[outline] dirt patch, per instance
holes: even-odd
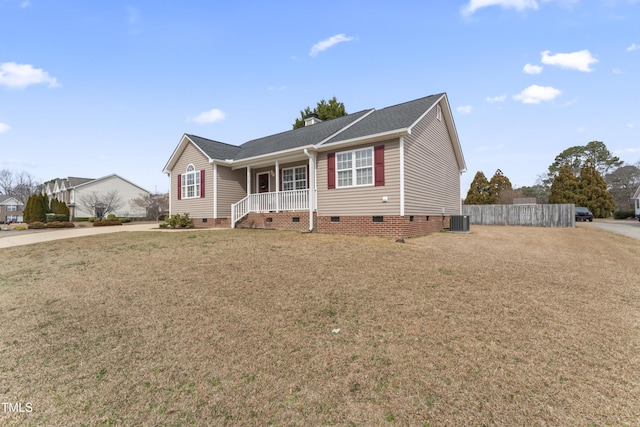
[[[102,235],[2,250],[13,259],[0,272],[0,401],[31,404],[31,412],[16,413],[0,409],[0,425],[99,425],[383,425],[637,425],[640,421],[640,245],[634,240],[591,228],[559,229],[474,226],[470,234],[438,233],[402,244],[383,239],[247,230]]]

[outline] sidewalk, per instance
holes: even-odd
[[[101,234],[121,232],[146,231],[156,230],[161,232],[158,223],[145,223],[143,224],[127,224],[120,226],[88,227],[79,227],[63,229],[54,229],[36,233],[29,233],[7,236],[3,236],[0,230],[0,249],[37,243],[79,237]]]

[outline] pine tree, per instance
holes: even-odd
[[[491,204],[490,184],[486,177],[482,171],[478,171],[475,176],[471,184],[464,202],[465,204],[470,205]]]
[[[46,215],[45,215],[48,210],[48,200],[47,196],[40,194],[35,194],[30,196],[28,200],[23,214],[23,218],[26,223],[36,222],[37,221],[44,222],[46,219]]]
[[[495,173],[491,179],[489,183],[490,187],[489,192],[490,203],[500,203],[500,194],[506,191],[512,190],[512,185],[510,181],[503,173],[500,169],[497,169]]]
[[[559,169],[556,177],[555,177],[551,186],[549,198],[549,203],[554,204],[577,204],[579,200],[579,183],[574,173],[571,165],[567,160]]]
[[[578,201],[579,204],[588,208],[593,212],[594,217],[599,218],[605,218],[610,216],[615,209],[615,204],[612,196],[607,189],[607,184],[601,175],[596,169],[591,159],[587,159],[580,171],[579,183],[580,193]]]

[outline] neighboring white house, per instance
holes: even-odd
[[[634,201],[635,199],[635,215],[640,221],[640,185],[632,198]]]
[[[66,202],[69,208],[71,220],[84,217],[102,217],[112,213],[119,217],[147,217],[146,207],[137,206],[133,201],[141,197],[148,197],[150,192],[139,186],[115,174],[96,179],[71,177],[64,179],[57,179],[46,183],[42,192],[51,199],[55,198],[60,201]]]

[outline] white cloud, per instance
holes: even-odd
[[[623,71],[619,69],[616,68],[612,70],[612,73],[615,74],[620,75],[618,74],[623,74]]]
[[[355,39],[354,37],[349,37],[344,34],[338,34],[333,36],[319,42],[312,46],[310,53],[309,51],[309,56],[316,56],[320,53],[339,43],[351,41]]]
[[[526,64],[523,68],[523,71],[528,74],[540,74],[544,68],[541,66],[529,64]]]
[[[35,69],[31,64],[18,64],[14,62],[0,63],[0,85],[3,85],[9,88],[25,88],[30,85],[37,84],[48,84],[49,87],[56,87],[60,86],[56,79],[48,75],[48,73],[41,69]]]
[[[281,91],[286,90],[286,86],[271,86],[266,89],[269,91]]]
[[[486,100],[487,102],[492,103],[498,102],[502,102],[506,100],[507,96],[508,95],[504,94],[499,96],[493,97],[487,97]]]
[[[640,49],[640,45],[636,44],[637,43],[633,43],[628,47],[625,49],[630,52],[630,51],[634,51]]]
[[[538,104],[544,101],[550,101],[552,100],[561,94],[561,91],[552,87],[546,87],[535,85],[531,85],[525,89],[519,94],[512,97],[516,100],[520,101],[525,104]]]
[[[0,134],[8,132],[11,128],[10,126],[4,123],[0,122]]]
[[[24,1],[20,4],[20,8],[27,8],[31,6],[31,5],[30,1],[26,0]]]
[[[567,69],[573,69],[585,72],[589,72],[593,71],[589,66],[598,62],[587,49],[578,52],[566,53],[559,53],[551,56],[550,51],[541,52],[541,63],[548,65],[555,65]]]
[[[536,0],[470,0],[462,9],[462,14],[466,16],[472,15],[473,13],[482,8],[494,6],[499,6],[505,9],[511,8],[520,11],[527,9],[539,9]]]
[[[222,111],[214,108],[214,109],[200,113],[197,117],[189,117],[188,120],[201,124],[205,124],[212,123],[224,120],[226,118],[226,114]]]
[[[636,125],[632,123],[628,123],[627,126],[629,128],[634,128],[635,126]]]
[[[467,106],[463,106],[457,107],[456,111],[464,115],[472,113],[473,107],[469,105],[465,105]]]

